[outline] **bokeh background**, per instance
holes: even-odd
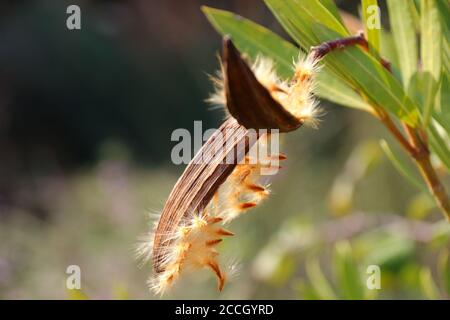
[[[221,41],[200,10],[202,4],[233,11],[260,23],[289,39],[261,0],[198,0],[50,1],[13,0],[0,2],[0,299],[60,299],[88,297],[92,299],[154,299],[145,283],[152,270],[149,265],[138,269],[132,249],[138,237],[149,229],[148,213],[158,213],[184,167],[171,164],[171,132],[178,127],[193,130],[193,120],[201,120],[205,129],[219,126],[224,115],[221,110],[213,110],[204,101],[213,87],[207,77],[218,68],[217,58]],[[228,228],[237,234],[220,245],[223,261],[240,261],[239,274],[218,294],[213,276],[208,270],[184,279],[164,298],[249,299],[390,298],[448,298],[449,283],[448,254],[450,231],[429,196],[417,190],[401,177],[384,156],[377,141],[381,138],[391,140],[380,124],[368,115],[323,102],[326,113],[318,129],[303,129],[285,136],[283,148],[288,157],[280,174],[272,183],[273,194],[264,204],[240,218]],[[66,7],[71,4],[79,4],[82,12],[82,31],[69,31],[66,27]],[[66,290],[66,267],[73,264],[81,266],[82,293]],[[381,290],[367,290],[368,265],[379,265],[382,271]],[[358,16],[358,1],[336,1],[340,8]]]

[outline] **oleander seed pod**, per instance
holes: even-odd
[[[229,38],[224,38],[223,53],[221,73],[213,81],[217,91],[210,97],[210,102],[225,106],[230,116],[205,143],[188,165],[170,193],[153,232],[137,247],[137,255],[144,259],[152,258],[154,275],[149,281],[151,289],[157,293],[162,293],[176,281],[183,273],[202,268],[210,268],[218,279],[218,288],[222,291],[227,275],[220,267],[217,247],[224,238],[234,234],[223,227],[241,214],[256,206],[269,195],[268,183],[261,173],[263,169],[276,172],[280,167],[278,162],[287,158],[278,152],[271,152],[262,157],[255,151],[270,144],[273,138],[271,134],[258,129],[277,129],[281,132],[293,131],[304,124],[316,125],[318,110],[312,92],[314,85],[314,75],[318,71],[317,60],[311,56],[294,64],[294,77],[289,81],[281,80],[274,71],[274,65],[270,60],[259,57],[251,67],[246,63]],[[235,159],[232,163],[227,162],[228,158]]]

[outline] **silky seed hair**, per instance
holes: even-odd
[[[284,80],[276,73],[274,61],[262,56],[257,56],[251,68],[259,82],[270,92],[272,97],[294,116],[301,120],[305,124],[317,129],[317,127],[320,117],[323,113],[322,109],[318,106],[318,102],[313,93],[316,88],[316,75],[320,70],[320,60],[313,53],[306,56],[300,54],[297,59],[293,61],[293,69],[294,73],[292,79],[288,80]],[[215,89],[213,94],[206,101],[215,106],[226,106],[226,100],[223,66],[221,62],[220,69],[215,75],[210,77]]]
[[[259,135],[257,142],[248,150],[247,154],[234,168],[222,184],[217,189],[209,202],[198,211],[186,212],[178,223],[164,229],[169,231],[162,235],[164,240],[158,244],[158,251],[164,253],[158,261],[158,268],[153,276],[148,280],[148,285],[155,294],[162,294],[176,282],[183,274],[205,268],[211,270],[217,279],[218,289],[222,290],[226,281],[236,269],[232,263],[224,272],[220,265],[218,248],[223,239],[235,235],[225,227],[228,223],[255,207],[268,197],[270,193],[268,179],[260,174],[263,168],[276,172],[280,169],[279,162],[287,158],[283,155],[270,153],[265,159],[254,158],[250,155],[259,154],[250,151],[254,148],[266,148],[271,138],[270,134]],[[258,57],[252,65],[252,69],[257,79],[270,93],[277,102],[293,115],[306,124],[317,125],[317,119],[320,111],[312,93],[315,85],[314,79],[318,69],[318,61],[310,56],[305,59],[301,58],[293,64],[294,76],[290,81],[283,80],[276,74],[274,64],[270,59]],[[211,78],[215,89],[208,101],[213,104],[226,106],[226,100],[223,70],[223,65],[216,76]],[[151,257],[154,251],[153,244],[158,223],[155,223],[153,232],[145,235],[136,250],[137,256],[146,261]],[[178,180],[177,185],[183,181]],[[276,165],[270,160],[275,160]]]
[[[257,161],[246,156],[235,168],[228,178],[218,189],[211,200],[202,212],[194,212],[188,215],[173,231],[168,237],[169,241],[162,245],[167,245],[166,255],[160,265],[164,271],[149,279],[148,284],[151,290],[157,294],[162,294],[185,273],[204,268],[210,269],[217,278],[218,289],[222,290],[226,281],[236,272],[236,263],[229,264],[227,268],[228,272],[224,272],[220,265],[218,247],[225,237],[229,237],[235,235],[230,231],[225,229],[225,225],[250,209],[255,207],[269,195],[268,183],[260,183],[265,179],[260,175],[261,167],[270,167],[270,161]],[[153,236],[149,234],[143,237],[137,248],[137,254],[140,259],[147,260],[151,257]],[[270,135],[266,134],[262,137],[258,141],[252,148],[260,148],[269,143]],[[285,160],[285,155],[276,155],[278,159]]]

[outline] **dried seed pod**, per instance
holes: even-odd
[[[317,113],[316,104],[311,93],[314,84],[313,79],[317,63],[313,58],[300,61],[294,65],[295,72],[292,81],[288,83],[279,79],[274,72],[273,63],[265,59],[258,59],[250,69],[229,39],[224,39],[222,75],[214,80],[217,90],[211,101],[224,104],[231,115],[202,147],[189,164],[175,185],[167,200],[155,229],[152,239],[141,244],[138,249],[138,255],[147,258],[152,256],[155,276],[150,283],[155,292],[161,293],[179,277],[183,271],[204,267],[211,269],[217,277],[219,290],[224,286],[226,275],[219,267],[217,247],[225,237],[234,234],[221,226],[257,205],[269,195],[268,184],[263,181],[261,173],[265,170],[273,174],[280,169],[279,162],[287,158],[271,149],[271,153],[261,157],[259,153],[251,152],[256,148],[267,147],[273,136],[264,132],[256,132],[252,129],[277,129],[282,132],[292,131],[305,123],[314,123]]]
[[[224,84],[225,82],[226,105],[229,112],[240,124],[247,128],[260,129],[278,129],[282,132],[287,132],[292,131],[300,127],[303,123],[302,119],[296,117],[288,111],[277,101],[272,96],[268,89],[258,81],[252,70],[242,58],[240,54],[232,42],[230,38],[225,38],[223,42],[223,63],[225,74]],[[283,90],[275,85],[271,90]]]
[[[161,265],[170,247],[172,240],[173,229],[177,227],[186,216],[195,212],[202,212],[220,186],[232,172],[236,164],[226,164],[224,159],[231,154],[236,156],[238,162],[244,157],[248,150],[250,141],[247,137],[247,130],[236,122],[232,117],[223,123],[217,132],[211,136],[187,167],[175,185],[163,209],[155,234],[153,245],[153,266],[156,273],[164,271]],[[214,160],[212,150],[216,150],[223,147],[222,157]],[[245,141],[244,150],[236,150],[237,146],[243,141]],[[228,136],[228,140],[225,143],[219,136]]]

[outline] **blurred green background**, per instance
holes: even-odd
[[[170,158],[172,131],[177,128],[193,129],[193,120],[202,120],[204,129],[219,126],[224,115],[221,110],[213,110],[203,101],[212,89],[207,74],[215,73],[221,40],[199,9],[204,4],[237,12],[264,25],[288,38],[260,0],[162,1],[135,0],[119,1],[1,1],[0,3],[0,299],[55,299],[80,298],[82,294],[66,290],[67,266],[75,264],[81,267],[82,293],[93,299],[153,299],[145,283],[152,270],[149,265],[138,269],[132,246],[149,227],[148,213],[158,213],[184,166],[173,165]],[[305,128],[284,137],[283,151],[288,157],[279,176],[272,182],[273,195],[263,204],[228,227],[237,235],[223,242],[220,249],[223,262],[239,260],[240,270],[235,279],[228,282],[223,292],[218,294],[213,274],[205,271],[183,279],[164,298],[283,299],[450,298],[450,274],[449,253],[450,227],[442,218],[429,196],[417,190],[401,177],[384,156],[377,141],[381,138],[391,140],[387,132],[369,115],[324,102],[325,115],[318,130]],[[79,4],[82,12],[82,31],[68,31],[66,26],[68,4]],[[369,290],[366,285],[370,264],[381,267],[381,290]],[[356,16],[358,2],[336,1],[339,7]]]

